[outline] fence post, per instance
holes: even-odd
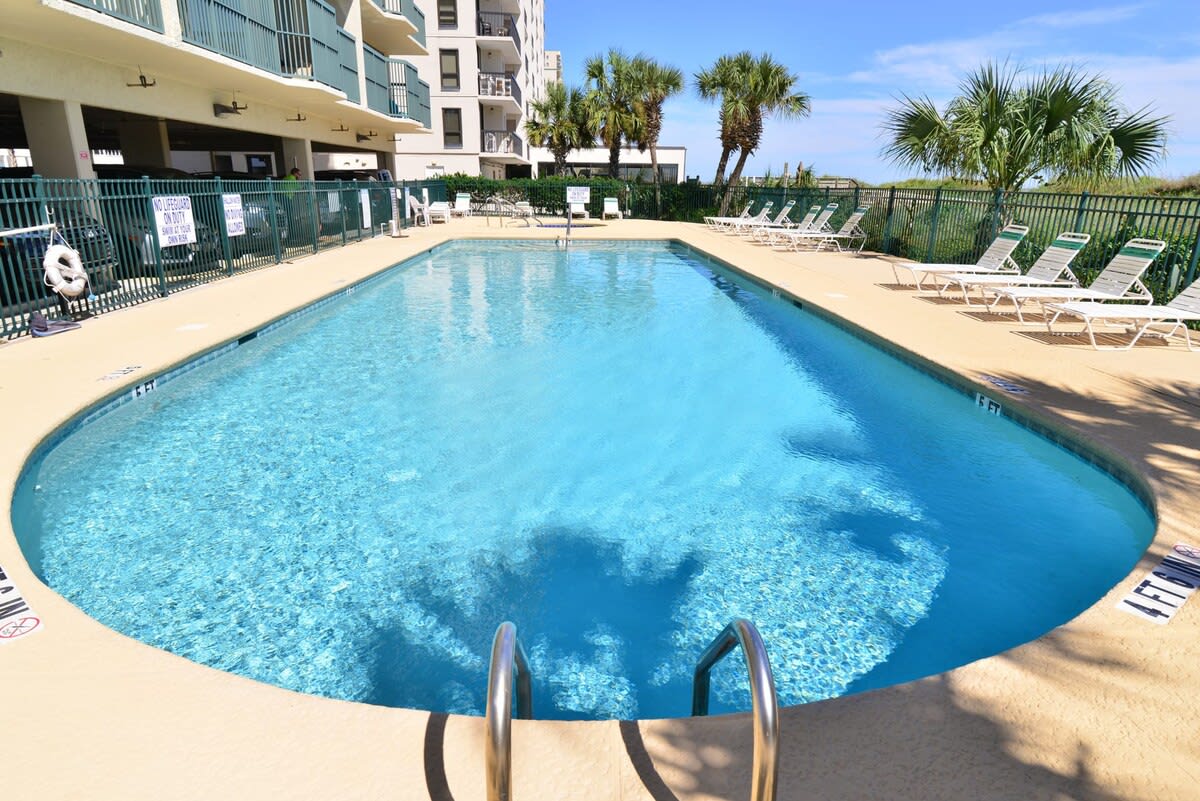
[[[926,258],[925,263],[933,263],[937,235],[939,216],[940,216],[942,188],[938,187],[935,191],[933,211]]]
[[[344,247],[347,243],[346,224],[346,198],[344,190],[345,181],[339,178],[338,183],[337,195],[339,199],[339,214],[342,246]]]
[[[227,271],[230,276],[234,276],[234,261],[232,256],[231,245],[224,205],[224,194],[220,175],[214,177],[215,190],[217,197],[218,221],[221,238],[223,254],[227,264]]]
[[[1083,191],[1080,196],[1077,212],[1074,223],[1073,231],[1077,233],[1082,233],[1084,221],[1089,195],[1088,191]]]
[[[854,188],[854,202],[852,211],[857,209],[860,205],[860,187],[856,184]]]
[[[319,252],[319,231],[320,223],[316,200],[314,185],[313,181],[305,181],[306,186],[303,191],[307,199],[307,204],[311,222],[312,236],[312,245],[314,254]]]
[[[896,188],[893,186],[889,188],[882,244],[881,252],[886,253],[890,253],[891,241],[891,235]]]
[[[149,177],[143,175],[141,183],[148,214],[148,218],[156,272],[159,283],[160,297],[167,297],[168,293],[161,253],[161,245],[158,235],[158,229]]]
[[[276,264],[283,262],[282,246],[278,222],[278,215],[274,180],[269,177],[266,180],[268,188],[268,202],[271,219],[271,228]],[[290,219],[288,222],[289,230],[289,236],[292,233],[290,229],[293,223]]]
[[[1200,259],[1200,224],[1198,224],[1194,242],[1185,279],[1184,285],[1180,288],[1181,290],[1192,284],[1195,279],[1198,263]]]

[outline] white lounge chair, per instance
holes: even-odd
[[[1144,336],[1160,336],[1165,339],[1178,332],[1182,332],[1185,344],[1192,351],[1200,350],[1200,343],[1194,345],[1187,325],[1188,321],[1200,321],[1200,280],[1197,280],[1165,305],[1149,305],[1115,304],[1090,301],[1081,301],[1046,305],[1046,311],[1054,311],[1054,316],[1046,322],[1050,331],[1061,316],[1066,315],[1082,319],[1092,345],[1097,350],[1129,350]],[[1118,325],[1134,335],[1126,345],[1102,346],[1096,342],[1094,327],[1096,325]],[[1160,330],[1161,326],[1169,326],[1168,330]]]
[[[451,214],[451,207],[446,201],[436,201],[428,204],[427,216],[430,223],[435,222],[439,220],[446,223],[450,222]]]
[[[823,208],[819,204],[812,206],[801,220],[797,222],[784,221],[783,225],[773,226],[761,226],[753,230],[752,238],[763,243],[769,243],[774,233],[780,230],[790,230],[799,231],[808,230],[813,225],[816,218]]]
[[[936,280],[943,282],[937,289],[942,296],[952,286],[956,285],[961,289],[964,301],[969,305],[994,305],[1001,296],[995,294],[990,304],[987,300],[987,290],[1020,286],[1079,286],[1078,277],[1070,270],[1070,264],[1090,240],[1090,234],[1069,232],[1063,232],[1043,252],[1025,274],[985,274],[963,273],[937,276]],[[973,303],[969,295],[972,289],[979,290],[981,303]]]
[[[607,219],[611,217],[618,219],[623,219],[623,214],[619,208],[618,199],[614,197],[604,197],[603,202],[602,219]]]
[[[705,224],[711,229],[716,230],[724,224],[720,221],[746,219],[750,217],[750,210],[753,206],[753,202],[748,202],[740,215],[731,217],[707,216],[703,218]]]
[[[1042,308],[1043,314],[1047,304],[1058,301],[1133,301],[1148,304],[1153,303],[1153,296],[1140,280],[1141,276],[1166,246],[1164,241],[1144,239],[1131,239],[1096,277],[1088,287],[1025,287],[997,288],[993,290],[998,295],[1013,302],[1019,321],[1025,323],[1022,310],[1024,304],[1031,301],[1037,302]]]
[[[763,229],[767,229],[789,227],[787,220],[788,215],[797,202],[793,199],[786,202],[774,219],[769,218],[759,221],[748,221],[734,224],[726,231],[731,231],[739,236],[748,237],[754,232]]]
[[[582,202],[573,202],[569,204],[569,213],[572,218],[579,217],[586,219],[588,219],[590,216],[585,206]]]
[[[892,266],[897,284],[902,283],[897,270],[904,269],[909,270],[917,289],[924,289],[922,283],[925,279],[942,274],[983,273],[1004,273],[1019,274],[1020,270],[1016,262],[1010,257],[1029,231],[1027,225],[1007,225],[982,255],[975,265],[905,263],[892,262]]]
[[[838,203],[828,203],[807,229],[796,229],[792,230],[782,229],[773,231],[770,240],[771,247],[779,247],[797,249],[797,244],[801,238],[810,234],[824,234],[830,231],[828,221],[836,211],[838,207]]]
[[[837,232],[803,231],[788,234],[792,241],[793,248],[798,249],[799,244],[815,244],[815,250],[819,251],[827,244],[832,244],[841,252],[843,240],[849,245],[856,239],[860,241],[858,251],[862,250],[866,241],[866,235],[858,225],[869,210],[870,205],[858,207],[846,220]]]
[[[471,197],[469,193],[461,193],[456,193],[454,206],[451,210],[451,216],[458,216],[467,217],[472,215],[471,206]]]
[[[717,217],[711,218],[714,222],[714,230],[722,231],[731,226],[740,224],[744,224],[756,221],[761,222],[767,219],[773,206],[773,201],[766,201],[763,206],[757,214],[749,216],[745,215],[737,217]]]

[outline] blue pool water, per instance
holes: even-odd
[[[48,584],[108,627],[202,663],[303,692],[373,703],[480,714],[491,638],[500,621],[513,619],[530,654],[538,718],[625,718],[687,715],[694,659],[733,616],[754,619],[766,639],[782,702],[795,705],[943,671],[1033,638],[1082,611],[1129,570],[1152,535],[1152,520],[1128,491],[1084,462],[815,317],[740,281],[679,247],[653,244],[552,245],[457,243],[414,260],[346,297],[259,337],[76,430],[31,466],[18,491],[13,520],[31,563]],[[714,711],[747,708],[744,669],[735,654],[714,674]]]

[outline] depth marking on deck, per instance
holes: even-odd
[[[986,374],[980,374],[979,378],[1006,392],[1013,394],[1028,394],[1029,390],[1022,386],[1006,379]]]
[[[21,595],[15,584],[7,576],[2,567],[0,567],[0,645],[39,631],[43,628],[40,618],[35,615]]]
[[[1164,625],[1169,622],[1200,585],[1200,547],[1178,542],[1127,596],[1116,604],[1116,608],[1159,625]]]
[[[142,365],[132,365],[130,366],[122,367],[100,377],[101,381],[119,379],[139,370],[142,369]]]

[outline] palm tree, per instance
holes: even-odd
[[[1163,155],[1169,117],[1152,117],[1147,107],[1131,113],[1120,104],[1117,91],[1104,78],[1063,65],[1022,82],[1020,68],[987,63],[961,82],[960,93],[947,104],[944,115],[929,98],[903,96],[898,107],[890,110],[882,127],[889,140],[883,154],[896,163],[950,176],[977,180],[996,190],[1013,191],[1039,175],[1049,179],[1076,178],[1093,179],[1141,175]]]
[[[761,145],[765,117],[800,118],[811,114],[811,98],[805,93],[795,90],[797,79],[785,66],[777,62],[767,53],[753,60],[748,71],[741,74],[741,83],[734,93],[740,98],[728,104],[727,120],[731,118],[730,138],[740,151],[721,205],[721,214],[726,214],[736,186],[747,160]]]
[[[571,151],[589,146],[594,142],[595,136],[589,125],[588,114],[583,92],[577,88],[570,88],[556,81],[547,81],[545,98],[532,101],[530,118],[525,122],[525,133],[531,145],[547,148],[553,155],[556,175],[565,175],[567,158]]]
[[[650,152],[655,195],[656,209],[661,207],[660,182],[657,154],[657,146],[662,127],[664,102],[671,96],[682,92],[684,83],[683,74],[679,69],[661,64],[647,57],[639,56],[634,58],[635,87],[639,94],[634,104],[641,117],[641,132],[637,139],[639,150],[643,151],[648,148]]]
[[[723,183],[729,157],[739,147],[734,135],[735,127],[748,113],[744,92],[745,76],[749,73],[754,62],[754,57],[750,52],[744,51],[732,56],[722,56],[708,69],[694,75],[700,98],[707,100],[719,100],[720,139],[722,150],[713,184],[718,185]]]
[[[618,50],[612,48],[606,56],[594,56],[586,62],[585,73],[588,84],[587,103],[589,110],[590,126],[609,150],[609,176],[617,179],[622,141],[636,141],[641,135],[641,118],[634,106],[635,99],[638,95],[636,84],[638,76],[631,60]]]

